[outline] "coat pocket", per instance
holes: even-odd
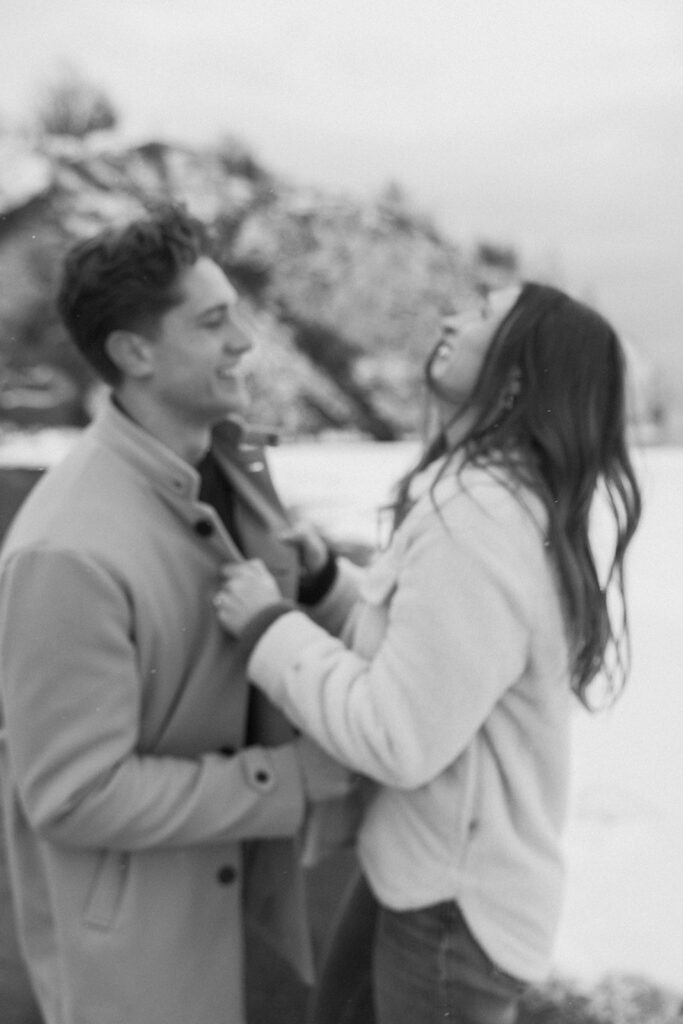
[[[112,927],[122,900],[130,868],[130,854],[116,851],[103,851],[97,859],[92,881],[86,901],[83,920],[86,925],[105,931]]]

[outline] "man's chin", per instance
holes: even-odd
[[[214,425],[223,422],[227,419],[242,420],[248,419],[250,405],[249,401],[244,401],[225,403],[222,407],[220,411],[217,410],[214,420]]]
[[[247,415],[250,405],[250,397],[247,389],[243,382],[238,382],[230,389],[229,393],[224,396],[224,400],[221,404],[223,413],[222,418],[243,417]]]

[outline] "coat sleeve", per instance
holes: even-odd
[[[303,783],[295,749],[291,744],[273,748],[251,747],[230,758],[213,751],[192,759],[138,752],[142,693],[131,626],[133,619],[124,587],[106,567],[69,552],[39,549],[16,552],[4,567],[0,599],[2,663],[2,702],[12,778],[32,827],[58,844],[83,848],[142,849],[294,834],[304,816]]]
[[[537,536],[531,541],[518,529],[519,517],[503,526],[485,513],[456,504],[449,517],[426,513],[399,557],[392,597],[383,596],[388,605],[385,633],[373,658],[365,659],[295,611],[274,622],[255,647],[248,666],[250,677],[299,726],[344,764],[386,785],[409,789],[429,782],[463,751],[506,689],[522,675],[529,654],[533,596],[533,566],[525,564],[525,554],[542,546]]]
[[[357,608],[360,585],[366,570],[341,557],[337,561],[337,575],[334,583],[328,593],[316,604],[306,608],[309,617],[329,633],[336,636],[347,637],[352,636],[354,614]]]

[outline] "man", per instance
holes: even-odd
[[[250,697],[239,645],[225,637],[211,606],[224,562],[260,557],[277,577],[285,599],[296,597],[299,575],[296,553],[276,536],[287,523],[268,477],[261,449],[233,420],[246,409],[239,364],[253,343],[239,313],[236,292],[213,258],[200,224],[172,207],[75,246],[65,261],[59,311],[78,348],[112,389],[112,395],[65,459],[36,484],[11,528],[0,559],[0,757],[9,860],[20,942],[46,1024],[240,1024],[244,1021],[242,905],[255,914],[310,980],[310,959],[293,838],[302,824],[308,804],[344,794],[349,776],[309,741],[295,737],[274,710]]]

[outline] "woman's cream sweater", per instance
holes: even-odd
[[[544,513],[535,497],[513,489],[502,476],[469,467],[459,476],[450,467],[430,495],[429,487],[438,466],[421,481],[422,492],[388,548],[360,578],[351,566],[342,566],[336,585],[315,610],[316,622],[297,610],[279,617],[256,643],[247,669],[251,678],[299,726],[342,762],[380,783],[365,812],[358,840],[359,857],[370,884],[381,903],[395,909],[419,908],[448,899],[457,901],[482,946],[504,971],[534,981],[546,974],[561,907],[563,869],[560,841],[568,797],[570,694],[567,645],[557,585],[544,540]]]

